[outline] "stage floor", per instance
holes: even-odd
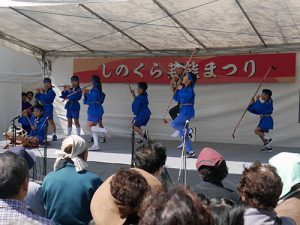
[[[257,145],[229,144],[225,143],[207,142],[194,142],[193,147],[198,156],[201,149],[205,147],[212,147],[219,151],[226,159],[229,170],[229,174],[225,181],[226,187],[236,187],[238,181],[244,167],[256,160],[267,163],[270,158],[280,152],[292,152],[299,153],[299,148],[273,147],[273,153],[261,153],[260,150],[263,146]],[[119,167],[131,165],[131,141],[130,137],[126,138],[122,137],[112,137],[105,143],[101,145],[101,151],[93,152],[89,152],[88,160],[89,162],[89,170],[98,174],[103,179],[105,179],[116,171]],[[179,145],[179,141],[173,140],[161,140],[160,142],[167,147],[167,154],[168,156],[166,166],[172,180],[176,184],[178,174],[181,164],[181,150],[176,149],[176,146]],[[196,159],[187,159],[187,181],[188,185],[192,185],[198,183],[200,179],[195,167]],[[57,142],[53,142],[47,151],[47,172],[51,171],[52,169],[55,157],[55,150],[60,149],[61,143],[64,137],[59,135],[59,139]],[[32,149],[36,156],[39,157],[43,156],[44,148]],[[6,142],[4,141],[0,141],[0,152],[4,152],[3,147]],[[37,169],[39,174],[41,171],[41,165]],[[88,139],[87,135],[82,138]],[[92,145],[90,142],[88,146]]]

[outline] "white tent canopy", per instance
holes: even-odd
[[[81,1],[59,0],[50,1],[42,0],[30,1],[2,0],[0,4],[0,38],[0,44],[20,50],[32,52],[47,56],[60,56],[64,55],[73,56],[110,55],[115,56],[120,55],[136,54],[147,55],[151,54],[160,55],[185,54],[195,48],[200,48],[203,54],[212,54],[228,52],[233,53],[248,51],[279,51],[299,49],[300,37],[299,23],[300,19],[300,0],[294,0],[250,0],[187,0],[183,1],[165,0],[115,0]]]

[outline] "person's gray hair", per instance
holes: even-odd
[[[25,179],[29,177],[29,170],[27,162],[23,158],[18,156],[14,153],[10,152],[6,152],[2,154],[0,154],[0,197],[1,199],[6,198],[10,198],[19,194],[21,187],[25,180]]]

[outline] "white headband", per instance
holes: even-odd
[[[70,159],[74,162],[74,167],[75,165],[76,172],[79,172],[86,169],[88,165],[87,164],[83,159],[78,156],[83,153],[87,148],[85,140],[80,137],[81,136],[73,135],[69,135],[62,143],[61,150],[56,151],[55,153],[57,156],[57,158],[54,164],[54,170],[57,170],[58,165],[61,160]],[[71,145],[72,147],[71,154],[69,154],[64,151],[66,147],[70,146]]]
[[[185,65],[180,64],[182,63],[177,62],[176,61],[174,65],[176,69],[177,68],[184,68],[185,70]]]

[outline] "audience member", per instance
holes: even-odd
[[[166,192],[153,192],[143,201],[140,213],[141,219],[138,225],[205,225],[214,225],[213,219],[208,209],[204,206],[199,198],[194,194],[188,190],[184,188],[180,187],[176,187]]]
[[[94,196],[92,200],[91,206],[91,210],[93,217],[93,219],[96,225],[121,225],[130,223],[131,220],[136,221],[136,213],[137,209],[135,207],[134,211],[130,210],[123,210],[122,205],[120,205],[119,201],[114,198],[110,191],[110,183],[115,175],[112,175],[99,187]],[[166,161],[166,148],[157,142],[149,141],[148,143],[144,144],[135,151],[134,157],[134,165],[137,167],[132,170],[139,172],[147,181],[149,185],[151,190],[156,189],[162,189],[162,186],[160,182],[156,177],[160,176],[160,174]]]
[[[214,149],[207,147],[201,150],[196,163],[196,167],[199,173],[202,178],[202,182],[197,185],[191,187],[190,189],[196,193],[204,195],[207,199],[220,198],[227,198],[232,200],[236,202],[239,201],[239,197],[236,191],[230,189],[225,187],[222,182],[228,174],[228,169],[224,157],[218,152]]]
[[[0,224],[8,224],[17,220],[27,220],[32,221],[32,224],[37,223],[48,225],[52,225],[53,223],[46,219],[34,214],[27,209],[23,201],[28,191],[29,173],[28,165],[24,158],[18,156],[14,153],[6,152],[0,155]]]
[[[210,201],[210,209],[215,222],[215,225],[243,225],[244,223],[244,207],[238,205],[233,201],[229,199],[221,198],[215,198]]]
[[[90,210],[90,203],[94,193],[101,184],[102,182],[98,176],[86,170],[88,153],[85,141],[79,136],[75,135],[71,135],[64,140],[61,147],[61,151],[56,151],[57,157],[54,167],[54,171],[48,174],[45,178],[42,184],[42,190],[46,213],[46,217],[55,222],[55,224],[68,225],[80,225],[87,224],[92,218]],[[60,160],[65,160],[63,167],[58,170],[58,165]]]
[[[254,162],[249,168],[245,168],[239,183],[238,188],[241,198],[247,208],[246,208],[244,216],[244,225],[272,225],[276,224],[287,225],[296,225],[292,219],[285,217],[278,217],[274,209],[276,206],[282,191],[282,184],[281,180],[274,167],[270,165],[263,165],[259,162]]]
[[[276,168],[279,176],[280,176],[283,183],[283,189],[280,198],[280,200],[275,210],[279,216],[287,216],[292,218],[295,220],[296,224],[300,224],[300,153],[292,153],[282,152],[273,157],[269,161],[269,163]]]
[[[45,217],[45,212],[42,194],[41,185],[35,182],[31,181],[29,181],[28,191],[26,197],[24,198],[24,202],[30,211],[31,211],[35,214],[40,216]],[[16,146],[12,148],[11,148],[10,152],[12,152],[25,159],[28,164],[29,171],[31,169],[32,169],[35,163],[35,159],[36,159],[35,155],[32,151],[28,151],[22,146]]]

